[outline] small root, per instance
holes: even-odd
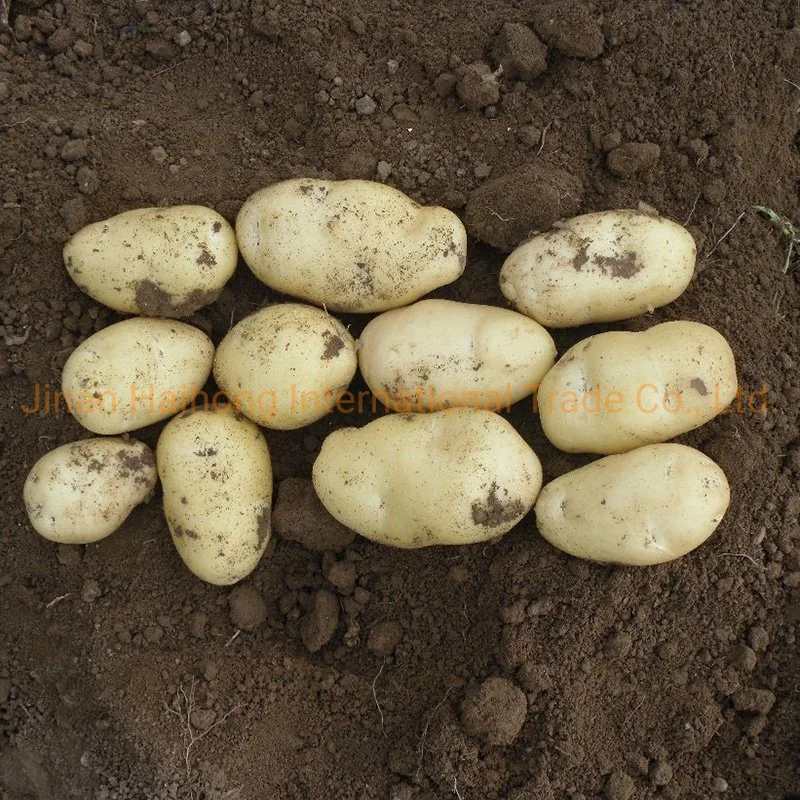
[[[60,596],[55,597],[55,598],[46,604],[46,609],[50,609],[62,601],[70,597],[73,593],[67,593]]]
[[[422,769],[425,740],[431,723],[438,710],[445,702],[452,691],[452,687],[448,687],[443,697],[442,698],[433,709],[426,722],[421,735],[418,747],[418,761],[416,775],[418,778]]]
[[[384,669],[386,662],[384,659],[379,669],[372,682],[372,692],[374,700],[380,716],[381,728],[384,737],[388,736],[385,729],[385,724],[384,715],[376,693],[376,684]]]

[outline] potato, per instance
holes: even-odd
[[[440,207],[421,207],[404,194],[388,186],[365,180],[332,181],[303,178],[277,183],[252,195],[242,206],[236,222],[236,233],[243,258],[259,279],[276,290],[340,312],[375,312],[406,305],[427,293],[457,279],[463,273],[466,257],[466,231],[456,215]]]
[[[546,438],[563,451],[608,454],[625,452],[641,445],[661,442],[698,427],[722,412],[737,394],[737,381],[734,358],[727,341],[714,329],[696,322],[681,321],[659,324],[643,332],[606,332],[587,338],[569,349],[544,378],[536,398]]]
[[[692,448],[672,443],[646,446],[621,455],[608,456],[562,476],[547,484],[541,492],[535,508],[537,526],[543,537],[554,546],[574,556],[600,562],[630,565],[652,565],[679,558],[702,544],[716,529],[728,508],[730,497],[728,482],[721,468],[702,453]]]
[[[133,439],[109,438],[94,438],[75,442],[55,448],[36,462],[27,477],[23,490],[23,500],[32,526],[44,538],[62,544],[86,544],[96,542],[110,535],[120,527],[135,507],[150,498],[157,482],[156,466],[152,451],[144,444]]]
[[[512,252],[504,264],[500,276],[501,291],[516,309],[546,326],[560,328],[626,319],[671,302],[681,295],[691,280],[695,268],[696,247],[692,236],[685,228],[667,219],[630,210],[621,210],[588,214],[568,220],[556,229],[535,236]]]
[[[263,435],[254,423],[235,413],[231,406],[222,406],[212,410],[187,411],[170,421],[165,427],[158,441],[156,455],[163,488],[164,512],[174,545],[185,564],[198,578],[216,585],[230,585],[243,579],[255,569],[267,546],[271,532],[272,473],[269,450]]]
[[[498,411],[531,394],[554,362],[556,351],[552,338],[539,324],[522,315],[506,309],[441,300],[424,300],[405,308],[389,311],[372,320],[363,331],[359,340],[358,360],[362,374],[371,390],[385,405],[400,411],[433,411],[454,406],[469,406]]]
[[[226,392],[237,409],[261,425],[276,429],[295,429],[309,424],[330,413],[347,388],[355,373],[357,365],[356,348],[353,338],[341,323],[318,308],[302,304],[280,304],[264,308],[245,318],[232,329],[221,342],[214,358],[214,376],[221,389]]]
[[[75,418],[87,429],[97,434],[117,434],[138,429],[162,420],[183,410],[203,387],[211,371],[214,348],[210,339],[199,330],[187,324],[173,320],[134,318],[107,327],[87,339],[73,351],[62,370],[62,389],[67,406]]]
[[[541,486],[541,466],[535,453],[505,419],[489,411],[460,408],[426,414],[393,414],[374,421],[360,429],[348,428],[337,430],[327,437],[313,466],[313,484],[322,503],[339,522],[371,540],[400,548],[418,548],[436,545],[462,545],[490,540],[506,533],[524,517],[532,507]]]
[[[164,208],[141,208],[119,214],[106,220],[88,225],[76,233],[65,245],[63,255],[67,271],[82,291],[101,303],[121,312],[162,317],[185,317],[217,299],[236,267],[238,255],[235,233],[223,217],[211,209],[192,205]]]

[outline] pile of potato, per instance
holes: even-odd
[[[297,429],[333,412],[359,368],[373,395],[394,412],[361,427],[339,429],[327,437],[313,466],[313,486],[332,517],[369,539],[400,548],[482,542],[504,535],[534,508],[542,537],[568,553],[594,561],[644,565],[682,557],[710,536],[728,508],[729,491],[724,472],[701,452],[665,441],[709,421],[730,403],[738,389],[733,355],[723,336],[697,322],[669,322],[639,333],[612,331],[584,339],[559,358],[546,326],[558,328],[627,319],[677,299],[694,275],[695,245],[685,228],[657,216],[628,210],[583,215],[533,237],[508,256],[499,283],[514,310],[419,297],[460,277],[466,263],[466,233],[458,217],[444,208],[424,208],[393,188],[367,181],[296,179],[261,189],[243,204],[234,229],[213,210],[197,206],[138,209],[83,228],[63,248],[67,271],[84,292],[119,312],[138,315],[96,333],[76,348],[63,369],[62,388],[77,421],[100,436],[56,448],[34,464],[23,490],[31,525],[44,537],[60,543],[95,543],[118,528],[136,505],[149,499],[160,477],[165,515],[176,549],[192,573],[213,584],[231,585],[253,572],[271,534],[272,474],[269,450],[262,429]],[[180,320],[216,299],[234,271],[239,253],[262,283],[300,300],[263,307],[234,326],[217,347],[198,329]],[[533,394],[547,439],[563,451],[608,456],[542,486],[542,468],[534,451],[498,411]],[[330,311],[380,314],[369,322],[357,342]],[[169,418],[154,453],[127,433]],[[228,402],[193,407],[211,374]]]

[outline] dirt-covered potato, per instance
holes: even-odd
[[[164,512],[175,547],[186,565],[198,578],[216,585],[230,585],[243,579],[255,569],[267,546],[271,532],[272,471],[269,451],[262,433],[254,423],[235,413],[229,405],[213,410],[188,411],[168,422],[157,443],[156,457],[163,488]]]
[[[56,448],[39,459],[28,474],[23,491],[24,504],[32,526],[44,538],[62,544],[87,544],[101,540],[118,529],[137,505],[149,499],[157,482],[156,466],[152,451],[144,444],[133,439],[109,438],[94,438],[71,443]]]
[[[418,548],[436,545],[462,545],[493,539],[506,533],[530,511],[541,486],[541,466],[535,453],[505,419],[489,411],[461,408],[420,414],[391,414],[362,427],[337,430],[327,437],[313,466],[313,483],[321,502],[338,521],[373,541],[401,548]]]
[[[569,349],[543,379],[538,394],[538,407],[545,434],[554,445],[564,451],[608,454],[624,452],[640,446],[664,441],[698,427],[722,412],[737,394],[737,379],[733,353],[725,338],[713,328],[695,322],[679,321],[659,324],[643,332],[607,332],[587,338]]]
[[[62,389],[67,406],[75,418],[87,429],[97,434],[117,434],[138,429],[167,418],[183,410],[203,387],[210,374],[214,350],[213,343],[204,333],[188,324],[169,319],[153,319],[140,317],[123,321],[110,326],[91,336],[75,349],[66,362],[62,374]]]
[[[671,302],[683,293],[694,274],[696,247],[693,238],[685,228],[667,219],[630,210],[619,210],[594,213],[576,217],[561,224],[553,230],[537,235],[514,250],[505,262],[500,274],[500,286],[503,293],[516,309],[546,326],[559,328],[626,319]]]
[[[235,233],[226,220],[214,210],[201,206],[186,205],[166,208],[144,208],[132,210],[89,225],[78,231],[65,245],[63,255],[67,271],[81,290],[103,304],[121,312],[161,317],[183,318],[216,300],[235,269],[238,255]]]
[[[280,429],[295,429],[309,424],[330,413],[349,385],[357,368],[356,345],[344,325],[321,309],[302,304],[288,303],[266,307],[245,318],[228,333],[218,347],[214,361],[214,376],[220,388],[225,391],[238,410],[265,427]]]
[[[469,406],[498,411],[531,394],[554,362],[556,351],[553,340],[544,328],[525,316],[506,309],[441,300],[424,300],[405,308],[388,311],[372,320],[364,329],[359,340],[358,360],[361,372],[373,393],[386,405],[399,411],[432,411],[455,406]]]
[[[236,233],[243,258],[258,278],[272,288],[334,311],[363,313],[381,311],[408,304],[436,288],[456,280],[464,269],[466,257],[466,231],[456,215],[442,207],[422,207],[398,190],[382,184],[363,180],[333,181],[304,178],[279,182],[255,193],[243,204],[236,222]]]
[[[556,547],[578,557],[600,562],[630,565],[652,565],[679,558],[702,544],[716,529],[728,508],[730,497],[728,482],[721,468],[698,450],[671,443],[646,446],[621,455],[608,456],[556,479],[544,487],[535,506],[537,527],[544,538]]]

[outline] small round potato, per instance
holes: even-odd
[[[140,315],[177,318],[189,316],[200,308],[215,301],[235,270],[238,254],[235,232],[223,217],[211,209],[202,206],[186,205],[167,208],[142,208],[122,213],[106,220],[88,225],[76,233],[65,245],[63,255],[67,270],[81,290],[96,300],[118,311]]]
[[[267,546],[271,532],[272,473],[269,450],[263,435],[255,424],[234,412],[232,406],[223,406],[213,410],[187,411],[170,421],[165,427],[158,441],[156,455],[163,488],[164,512],[175,547],[186,565],[198,578],[216,585],[229,585],[242,580],[255,569]]]
[[[333,181],[302,178],[277,183],[252,195],[242,206],[236,222],[236,234],[244,260],[259,279],[272,288],[338,312],[372,313],[408,304],[436,288],[452,282],[462,274],[466,259],[466,232],[458,216],[441,207],[422,207],[398,190],[379,183],[362,180]]]
[[[696,255],[696,246],[691,234],[683,227],[667,219],[630,210],[620,210],[588,214],[568,220],[555,229],[535,236],[512,252],[501,269],[500,284],[502,292],[517,310],[549,327],[560,328],[627,319],[671,302],[682,294],[693,277]]]
[[[502,308],[431,299],[421,301],[405,308],[389,311],[372,320],[363,331],[359,340],[358,358],[362,375],[372,391],[385,405],[398,411],[433,411],[455,406],[468,406],[498,411],[531,394],[554,362],[556,350],[553,340],[543,327],[523,315]]]
[[[421,414],[391,414],[360,428],[339,429],[327,437],[313,467],[313,484],[322,503],[339,522],[371,540],[399,548],[420,548],[435,545],[463,545],[489,540],[505,534],[529,512],[541,487],[541,466],[534,452],[506,420],[489,411],[460,408]]]
[[[544,487],[535,506],[537,527],[544,538],[556,547],[574,556],[599,562],[629,565],[653,565],[679,558],[702,544],[716,529],[728,508],[730,497],[728,482],[724,473],[712,460],[693,448],[671,443],[646,446],[621,455],[609,456],[557,478]]]
[[[543,379],[537,397],[542,425],[547,438],[563,451],[608,454],[625,452],[642,445],[662,442],[700,426],[725,410],[736,395],[738,387],[733,353],[724,337],[711,327],[696,322],[680,321],[659,324],[643,332],[606,332],[585,339],[569,349]]]
[[[156,466],[152,451],[144,444],[133,439],[109,438],[94,438],[63,445],[49,452],[35,463],[26,480],[23,491],[24,503],[32,526],[44,538],[62,544],[86,544],[96,542],[110,535],[120,527],[135,507],[150,498],[157,482]]]
[[[165,419],[183,410],[203,387],[210,374],[214,350],[213,343],[204,333],[190,325],[173,320],[134,318],[110,326],[91,336],[75,349],[66,362],[62,374],[62,389],[67,406],[75,418],[87,429],[97,434],[117,434],[138,429]]]
[[[356,346],[353,338],[341,323],[318,308],[302,304],[288,303],[266,307],[243,319],[227,334],[218,347],[214,361],[214,378],[238,410],[261,425],[275,429],[296,429],[309,424],[330,413],[349,385],[357,368]]]

